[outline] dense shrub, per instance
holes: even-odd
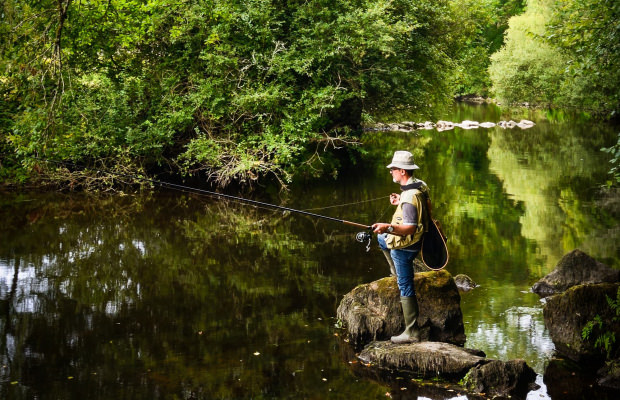
[[[529,0],[527,4],[527,10],[524,14],[510,19],[504,47],[491,57],[490,73],[494,91],[499,98],[509,102],[524,102],[539,103],[588,111],[608,117],[616,117],[620,107],[620,26],[617,22],[620,18],[620,3],[612,0],[600,1],[596,0],[576,1]]]
[[[205,176],[221,185],[274,176],[286,185],[293,172],[331,173],[336,165],[326,150],[352,142],[364,115],[393,107],[421,108],[450,100],[448,77],[453,66],[446,56],[451,38],[445,27],[454,26],[447,1],[367,0],[342,1],[324,0],[300,1],[262,0],[241,1],[207,0],[84,0],[43,0],[34,3],[22,0],[4,4],[3,25],[6,39],[0,47],[0,83],[9,119],[0,124],[9,147],[24,161],[34,156],[65,159],[106,168],[129,159],[137,170],[145,166]]]

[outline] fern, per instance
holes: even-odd
[[[598,333],[595,340],[594,345],[595,348],[603,350],[608,360],[612,359],[618,351],[616,344],[616,337],[615,333],[602,319],[600,315],[596,315],[593,320],[587,322],[583,328],[581,334],[583,340],[586,341],[591,340],[594,331]],[[611,319],[612,323],[620,321],[620,287],[617,292],[616,299],[613,299],[608,296],[606,298],[608,304],[615,314]]]

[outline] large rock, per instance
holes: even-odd
[[[615,300],[620,283],[603,283],[601,284],[581,285],[573,287],[563,293],[548,297],[543,309],[544,321],[547,328],[558,352],[576,361],[593,361],[599,359],[602,355],[600,350],[593,346],[596,336],[589,341],[582,340],[582,331],[585,325],[598,315],[604,323],[610,332],[620,332],[620,322],[611,320],[616,316],[607,301],[607,297]]]
[[[337,317],[345,323],[351,340],[358,348],[374,340],[386,340],[393,336],[401,333],[404,328],[404,321],[400,304],[400,295],[395,277],[388,277],[366,284],[360,285],[344,296],[337,310]],[[426,341],[435,341],[446,342],[462,346],[466,340],[460,303],[460,295],[452,277],[446,270],[415,273],[414,283],[420,310],[418,322],[422,332],[422,339]]]
[[[393,344],[388,341],[370,343],[359,353],[359,359],[368,365],[384,369],[406,371],[422,378],[434,378],[439,377],[443,380],[449,380],[456,381],[464,377],[463,383],[466,389],[475,393],[483,393],[488,396],[520,397],[524,398],[527,392],[535,388],[536,373],[522,360],[503,361],[486,359],[484,353],[480,351],[467,349],[446,343],[436,342],[424,342],[409,344]]]
[[[620,398],[620,388],[609,387],[606,383],[610,381],[597,380],[597,373],[596,368],[585,366],[564,358],[554,358],[549,361],[544,373],[543,381],[546,386],[547,393],[551,399],[574,400],[578,400],[589,399],[593,400],[604,399],[615,399]]]
[[[447,379],[459,379],[465,376],[468,371],[479,364],[485,362],[484,353],[466,349],[451,344],[438,342],[424,342],[408,344],[394,344],[388,341],[374,342],[365,347],[359,354],[359,358],[364,362],[380,368],[408,371],[423,377],[430,378],[440,376]]]
[[[562,257],[554,270],[533,285],[532,291],[542,297],[546,297],[556,293],[562,292],[576,285],[584,284],[605,283],[605,282],[614,283],[620,281],[620,271],[611,268],[599,262],[580,250],[576,249]]]
[[[536,378],[536,374],[534,370],[526,364],[524,360],[517,359],[509,361],[489,360],[488,362],[477,365],[468,372],[464,380],[465,385],[468,389],[478,393],[484,393],[488,396],[497,397],[512,397],[525,398],[528,392],[538,386],[534,384]]]

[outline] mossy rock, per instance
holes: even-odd
[[[360,348],[372,341],[389,339],[391,336],[399,334],[404,328],[404,321],[400,301],[400,294],[395,277],[388,277],[366,284],[360,285],[344,296],[337,310],[337,317],[344,322],[353,344]],[[460,296],[450,272],[443,270],[415,273],[414,283],[420,311],[418,324],[422,332],[422,339],[427,340],[445,342],[462,346],[466,340],[460,303]]]
[[[532,286],[532,291],[542,297],[546,297],[554,294],[563,292],[576,285],[606,283],[616,283],[620,281],[620,271],[612,268],[596,260],[578,249],[576,249],[563,256],[556,266],[554,270],[541,279]]]
[[[362,361],[376,367],[395,370],[403,370],[425,378],[441,377],[443,379],[457,380],[465,376],[468,371],[481,363],[485,362],[484,353],[474,351],[450,344],[438,342],[424,342],[408,344],[394,344],[388,341],[373,342],[367,346],[360,352],[359,357]]]
[[[491,360],[477,365],[468,372],[463,382],[468,389],[476,393],[484,393],[495,398],[500,397],[513,397],[524,398],[530,390],[535,389],[537,385],[535,385],[536,373],[524,360],[517,359],[509,361]]]
[[[607,297],[615,300],[620,283],[605,283],[601,284],[595,284],[574,286],[563,293],[548,297],[543,309],[544,321],[547,328],[558,352],[577,362],[583,361],[601,363],[603,354],[600,350],[594,347],[594,340],[586,341],[582,340],[582,333],[584,326],[596,316],[600,316],[606,327],[613,332],[620,332],[620,322],[611,320],[615,315],[607,301]]]

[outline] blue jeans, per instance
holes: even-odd
[[[419,252],[418,246],[413,245],[405,249],[388,249],[385,240],[386,234],[379,234],[377,237],[379,245],[382,250],[390,250],[390,255],[394,263],[397,275],[397,281],[401,297],[411,297],[415,296],[414,279],[414,272],[413,263]]]

